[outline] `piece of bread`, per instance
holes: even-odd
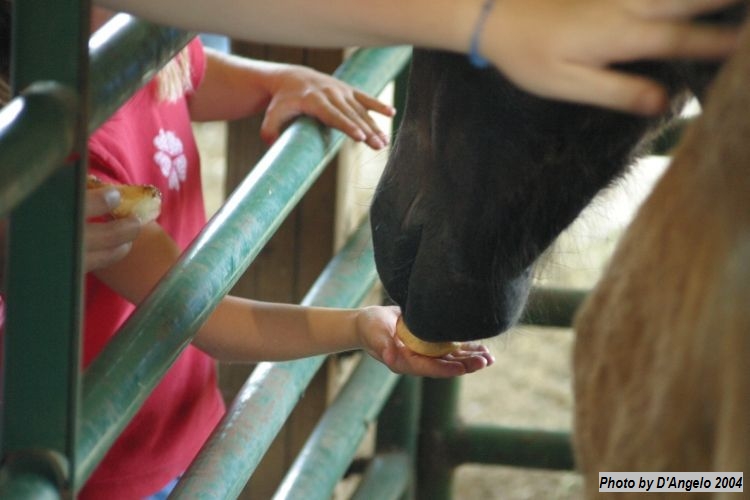
[[[415,336],[408,328],[404,322],[402,316],[399,316],[396,326],[396,334],[409,349],[418,354],[430,357],[441,357],[456,351],[462,345],[458,342],[430,342],[422,340]]]
[[[159,216],[161,209],[161,192],[155,187],[151,185],[141,185],[111,184],[103,182],[93,175],[89,175],[87,179],[87,189],[113,187],[119,191],[121,196],[121,203],[109,212],[115,218],[122,218],[134,215],[144,224],[153,221]]]

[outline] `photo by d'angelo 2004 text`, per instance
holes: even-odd
[[[681,472],[677,473],[665,472],[599,472],[599,492],[606,492],[738,492],[743,492],[743,484],[744,474],[740,472]]]

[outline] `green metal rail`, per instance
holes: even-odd
[[[238,394],[229,410],[186,473],[173,494],[175,498],[195,499],[206,498],[233,498],[240,492],[288,417],[315,373],[325,360],[323,355],[290,362],[262,363],[257,366]],[[377,280],[373,262],[368,226],[365,222],[355,232],[341,251],[326,268],[303,300],[301,304],[335,307],[353,307],[359,305]]]
[[[11,87],[14,91],[30,89],[30,96],[20,102],[19,116],[23,116],[27,105],[36,109],[38,119],[64,127],[54,134],[51,150],[64,156],[42,155],[48,164],[45,168],[31,169],[39,187],[18,200],[10,217],[7,233],[6,314],[3,375],[4,381],[1,444],[7,473],[36,494],[45,495],[50,489],[32,480],[41,476],[57,490],[69,495],[76,487],[70,481],[70,471],[77,467],[74,450],[78,429],[80,374],[79,370],[82,264],[80,244],[83,227],[83,200],[78,195],[85,177],[84,153],[86,146],[86,106],[80,96],[85,95],[88,71],[85,29],[89,6],[86,0],[55,3],[43,0],[13,2],[12,78]],[[29,137],[19,137],[18,141],[27,140],[26,148],[46,148],[43,139],[32,132]],[[25,157],[6,158],[15,169],[25,170]],[[29,369],[34,365],[46,367],[36,373]],[[14,188],[23,189],[29,182],[21,181]]]
[[[311,120],[302,119],[288,128],[208,224],[156,288],[123,326],[116,337],[86,370],[83,388],[82,435],[77,448],[82,463],[77,472],[79,480],[85,480],[114,440],[138,409],[150,392],[224,295],[229,291],[320,173],[345,139],[342,133],[323,129]],[[410,50],[397,48],[364,50],[350,59],[335,73],[338,77],[370,93],[377,93],[392,79],[408,59]]]
[[[33,484],[41,491],[28,493],[33,498],[50,487],[32,479],[36,474],[44,477],[66,496],[81,484],[72,482],[77,464],[75,449],[80,423],[80,320],[82,196],[86,169],[76,161],[71,165],[69,158],[84,158],[86,137],[193,36],[186,33],[137,22],[125,16],[119,18],[121,27],[112,37],[98,37],[98,44],[91,52],[91,80],[97,92],[88,94],[88,3],[83,1],[79,7],[36,0],[14,3],[14,87],[22,93],[1,111],[0,122],[0,215],[10,214],[7,288],[8,318],[5,340],[3,433],[4,479],[17,476],[24,480],[4,482],[3,497],[24,498],[15,488],[20,483],[25,491]],[[87,121],[85,102],[90,102],[94,111]],[[79,40],[71,44],[58,43],[65,39]],[[123,60],[128,61],[123,73]]]
[[[345,471],[366,433],[369,424],[374,422],[387,397],[395,384],[398,377],[381,364],[369,356],[362,359],[337,398],[326,411],[316,428],[290,469],[275,496],[273,500],[292,500],[300,498],[326,500]]]
[[[69,498],[84,483],[125,426],[219,302],[240,277],[343,143],[344,135],[303,118],[289,127],[84,374],[80,375],[81,242],[85,167],[74,159],[85,157],[85,138],[192,38],[193,34],[140,22],[126,16],[117,17],[109,34],[96,36],[89,45],[80,34],[87,32],[88,2],[72,0],[61,7],[49,0],[25,0],[15,5],[14,60],[18,60],[14,85],[23,92],[0,112],[0,216],[10,214],[9,274],[7,279],[8,319],[4,341],[2,445],[3,465],[0,474],[0,498]],[[355,499],[450,498],[452,470],[462,463],[473,462],[564,469],[573,467],[567,434],[463,425],[455,419],[458,382],[398,377],[368,357],[364,356],[346,385],[324,415],[274,498],[327,498],[348,467],[368,426],[378,420],[377,450],[365,471]],[[259,364],[173,494],[174,498],[233,498],[241,491],[324,358],[316,357],[293,362]],[[376,280],[368,224],[363,224],[321,276],[302,303],[332,306],[356,306]],[[368,93],[376,93],[399,75],[411,56],[408,47],[360,50],[341,66],[335,75]],[[561,290],[535,290],[523,320],[538,324],[567,326],[584,293]]]

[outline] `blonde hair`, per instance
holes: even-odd
[[[173,102],[179,99],[187,92],[192,91],[191,70],[189,56],[185,51],[179,52],[179,54],[160,70],[156,77],[157,85],[156,91],[158,100],[164,102]],[[0,108],[11,100],[11,93],[9,83],[5,78],[0,77]]]
[[[192,91],[191,67],[189,54],[187,48],[185,48],[160,70],[156,77],[157,85],[157,97],[159,101],[172,102],[178,100],[187,92]]]

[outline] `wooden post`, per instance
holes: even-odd
[[[325,171],[234,288],[232,294],[262,300],[296,303],[300,301],[333,254],[337,175],[337,159]],[[318,373],[259,467],[240,498],[270,498],[307,438],[326,405],[328,398],[328,380],[327,369]],[[228,131],[226,188],[228,194],[238,185],[266,150],[266,146],[259,137],[259,132],[262,116],[235,121],[229,124]],[[343,52],[339,50],[318,50],[237,43],[232,44],[233,53],[253,58],[307,65],[330,74],[343,61]],[[221,387],[226,399],[231,400],[252,371],[252,366],[223,364],[219,368]]]

